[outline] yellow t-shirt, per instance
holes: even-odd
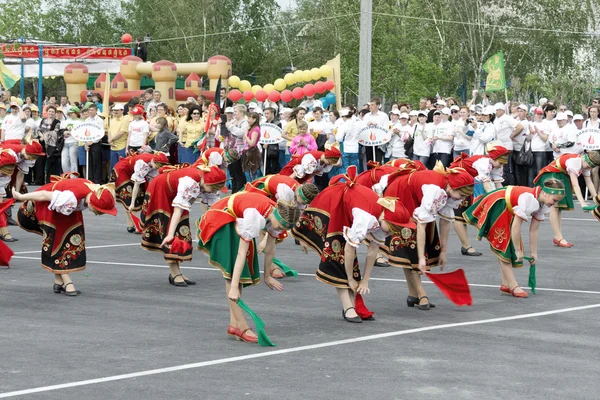
[[[284,132],[286,135],[292,139],[296,136],[297,136],[298,132],[297,124],[296,120],[292,120],[287,123],[285,127]],[[288,140],[286,144],[288,147],[291,146],[292,142],[291,140]]]
[[[181,131],[181,139],[180,144],[185,144],[187,140],[186,123],[187,125],[187,117],[179,117],[178,121],[177,132]]]
[[[193,142],[200,138],[204,131],[204,125],[201,119],[195,123],[192,119],[186,123],[184,130],[184,135],[186,135],[185,147],[190,148]]]
[[[125,116],[117,118],[110,118],[109,127],[108,131],[111,137],[122,131],[127,132],[115,140],[111,144],[111,151],[117,151],[125,149],[127,142],[128,137],[128,133],[129,117]]]

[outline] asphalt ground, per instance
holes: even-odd
[[[470,307],[458,307],[449,302],[431,283],[425,283],[430,298],[438,307],[427,312],[405,306],[407,291],[400,268],[375,268],[366,303],[375,313],[376,321],[350,325],[342,319],[340,304],[333,288],[313,279],[319,259],[313,252],[306,257],[290,238],[277,247],[277,257],[300,272],[300,277],[284,279],[285,291],[272,293],[264,284],[244,290],[243,299],[266,321],[268,334],[278,347],[262,347],[229,339],[226,333],[229,317],[222,275],[197,251],[192,262],[185,263],[185,274],[199,283],[182,289],[167,284],[168,270],[160,254],[141,250],[138,236],[125,232],[124,215],[98,217],[85,211],[88,269],[71,275],[82,295],[72,298],[52,293],[53,276],[38,263],[41,238],[12,226],[11,231],[20,241],[9,244],[16,253],[9,270],[0,268],[0,398],[47,399],[391,399],[498,399],[514,398],[549,399],[597,399],[600,388],[600,339],[600,270],[598,242],[600,224],[589,214],[578,211],[566,213],[563,223],[564,236],[576,246],[570,249],[554,248],[549,222],[542,223],[538,269],[538,294],[523,300],[499,293],[500,275],[498,264],[486,241],[475,242],[473,229],[468,229],[474,246],[485,254],[480,257],[462,257],[458,240],[452,231],[447,270],[465,269],[475,303]],[[520,285],[527,286],[528,267],[515,272]],[[197,207],[191,216],[198,218]],[[360,262],[366,253],[361,248]]]

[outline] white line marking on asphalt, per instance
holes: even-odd
[[[135,263],[123,263],[100,261],[91,261],[87,260],[87,264],[96,264],[120,266],[129,266],[153,268],[168,268],[168,266],[164,265],[141,264]],[[542,288],[537,287],[535,290],[573,293],[586,294],[600,294],[600,291],[592,291],[568,289]],[[218,269],[211,267],[200,267],[182,266],[179,268],[184,269],[218,272],[220,271]],[[399,282],[405,282],[407,280],[390,278],[370,278],[370,280],[376,281]],[[495,288],[499,288],[499,285],[479,284],[474,284],[470,283],[469,286],[474,287]],[[12,256],[13,259],[20,259],[39,260],[39,257]],[[314,274],[304,273],[298,273],[299,276],[314,277]],[[423,280],[423,283],[429,284],[433,284],[431,281]],[[522,288],[530,289],[530,288],[522,285]],[[261,269],[261,273],[265,273]]]
[[[584,221],[599,222],[595,219],[583,218],[578,218],[562,217],[562,220],[580,221]]]
[[[600,304],[588,305],[555,310],[488,319],[430,326],[405,330],[396,331],[316,344],[245,355],[187,364],[176,366],[149,370],[80,381],[9,392],[0,393],[0,398],[13,397],[83,386],[142,377],[205,367],[279,355],[293,353],[362,342],[399,336],[411,334],[444,329],[525,319],[591,309],[599,308]]]

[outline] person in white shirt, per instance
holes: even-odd
[[[397,109],[391,111],[391,117],[390,128],[391,138],[387,145],[387,148],[385,157],[391,161],[401,158],[406,158],[405,146],[405,142],[411,137],[413,129],[408,123],[408,114],[402,113]]]
[[[360,132],[365,126],[364,121],[353,119],[353,113],[349,108],[344,108],[340,113],[341,118],[344,122],[339,125],[335,138],[338,143],[343,143],[343,164],[341,173],[345,173],[347,168],[352,165],[355,165],[359,169],[359,146],[358,141]]]
[[[477,122],[473,121],[471,124],[475,131],[472,138],[470,154],[471,156],[478,155],[485,155],[485,145],[496,138],[496,130],[493,123],[489,121],[495,113],[494,107],[488,106],[481,111],[481,122]]]
[[[313,120],[308,124],[308,128],[309,132],[315,139],[318,146],[318,151],[324,151],[324,147],[327,142],[328,136],[328,131],[333,129],[329,129],[330,123],[323,118],[323,112],[322,108],[318,107],[314,107],[312,113]]]
[[[23,139],[25,132],[25,123],[27,119],[25,113],[21,110],[17,102],[11,102],[10,105],[10,113],[4,118],[2,126],[1,141],[18,139],[19,140]]]
[[[536,107],[534,110],[534,119],[530,122],[529,127],[531,138],[531,148],[534,158],[534,163],[530,170],[528,186],[533,187],[533,180],[538,173],[540,169],[549,164],[552,160],[552,158],[548,159],[546,150],[548,146],[549,132],[546,132],[546,124],[544,121],[544,110],[540,107]]]
[[[496,103],[494,107],[496,113],[496,117],[494,121],[494,125],[496,130],[496,137],[509,152],[509,160],[511,160],[514,147],[513,139],[516,131],[517,136],[523,130],[523,126],[518,124],[518,122],[511,116],[506,113],[505,106],[501,103]],[[514,185],[515,180],[512,166],[510,162],[504,165],[504,173],[505,185]]]
[[[577,144],[576,130],[575,130],[573,125],[568,125],[568,118],[565,113],[559,112],[556,117],[556,127],[554,127],[550,133],[549,141],[553,152],[554,159],[555,159],[564,154],[580,154],[583,152]]]
[[[532,136],[529,127],[528,113],[529,109],[527,105],[521,103],[517,108],[517,119],[518,125],[521,125],[523,129],[519,132],[515,129],[512,136],[513,144],[513,153],[512,158],[508,161],[513,163],[513,170],[515,177],[515,185],[520,186],[528,186],[529,178],[532,183],[534,176],[528,176],[533,175],[531,171],[533,170],[532,166],[525,166],[516,164],[515,159],[520,151],[521,151],[526,141],[529,149],[531,149],[531,142]]]
[[[126,154],[129,154],[130,150],[137,151],[142,147],[146,145],[150,129],[148,124],[143,118],[143,111],[141,107],[137,107],[129,113],[133,116],[133,120],[129,123],[128,132],[129,133],[127,143],[126,150]]]
[[[413,128],[413,137],[414,141],[413,146],[413,160],[418,160],[426,166],[428,166],[429,159],[431,154],[432,142],[432,137],[427,128],[428,124],[426,123],[429,112],[425,111],[419,111],[418,122]]]
[[[101,184],[102,170],[102,147],[101,143],[102,138],[92,143],[85,143],[85,151],[89,151],[89,162],[88,179],[97,184]],[[96,114],[98,109],[95,104],[91,104],[88,109],[88,118],[84,121],[86,122],[95,124],[104,129],[104,120]]]
[[[370,100],[369,107],[370,112],[365,115],[362,120],[366,126],[377,126],[387,128],[389,125],[389,119],[387,114],[381,111],[380,112],[381,98],[375,97]],[[372,148],[365,149],[366,161],[376,161],[383,165],[384,157],[384,152],[381,145],[376,148],[375,157],[377,159],[373,160],[374,153]]]
[[[418,123],[418,111],[416,110],[411,110],[409,114],[409,124],[412,128],[413,127]]]
[[[434,112],[434,126],[436,121],[436,118],[439,119],[439,124],[435,127],[433,137],[433,155],[436,162],[439,161],[446,167],[448,167],[452,161],[452,150],[454,139],[453,125],[449,121],[449,117],[451,113],[449,108],[445,107],[439,112]]]
[[[453,158],[455,158],[463,152],[469,154],[469,152],[472,136],[467,135],[467,133],[470,129],[468,120],[469,116],[469,107],[463,106],[458,111],[452,110],[453,124],[452,128],[454,135],[454,139]]]

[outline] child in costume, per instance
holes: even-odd
[[[531,255],[531,263],[534,264],[538,257],[537,253],[540,223],[550,211],[550,207],[554,206],[562,201],[566,193],[565,184],[557,179],[551,178],[545,180],[542,186],[531,188],[520,186],[510,186],[493,191],[481,197],[463,213],[465,221],[477,227],[479,240],[483,237],[487,238],[490,244],[490,248],[499,260],[502,277],[502,283],[500,291],[519,298],[525,298],[529,295],[518,286],[512,268],[519,268],[523,266],[524,252],[521,237],[521,227],[523,223],[531,221],[531,226],[529,232],[529,243]]]
[[[289,176],[301,183],[309,182],[315,175],[321,175],[328,172],[341,161],[341,152],[335,146],[325,151],[312,151],[301,156],[295,156],[284,166],[279,174]]]
[[[260,284],[260,272],[256,242],[261,230],[266,230],[268,237],[264,253],[265,283],[270,289],[282,290],[281,284],[269,275],[275,253],[275,239],[285,230],[291,228],[300,216],[300,211],[295,203],[293,191],[289,187],[287,192],[276,202],[259,193],[239,192],[216,203],[210,209],[198,222],[198,248],[208,254],[210,264],[220,269],[226,281],[226,289],[230,310],[230,323],[226,332],[239,340],[256,343],[259,339],[249,328],[238,303],[243,287]]]
[[[196,199],[219,192],[225,185],[226,175],[218,166],[212,166],[207,172],[196,167],[165,167],[157,177],[151,181],[147,188],[141,213],[142,233],[141,245],[145,250],[162,252],[170,270],[169,283],[175,286],[182,287],[196,284],[180,272],[180,262],[192,260],[192,240],[189,221],[189,211]]]
[[[53,289],[55,293],[64,293],[68,296],[76,296],[80,293],[75,287],[70,276],[72,272],[83,271],[86,267],[85,232],[82,211],[87,207],[96,215],[107,214],[116,215],[114,187],[112,184],[104,185],[98,185],[81,178],[72,178],[68,172],[62,176],[53,176],[51,182],[41,187],[32,193],[22,194],[13,189],[13,196],[15,200],[23,202],[17,214],[17,222],[22,229],[43,236],[42,243],[41,259],[42,267],[48,270],[54,274],[54,284]]]
[[[0,146],[0,204],[7,196],[6,189],[9,185],[17,167],[19,156],[15,151],[9,148],[3,148],[1,143]],[[8,220],[4,211],[0,213],[0,240],[7,242],[12,242],[16,241],[8,231]]]

